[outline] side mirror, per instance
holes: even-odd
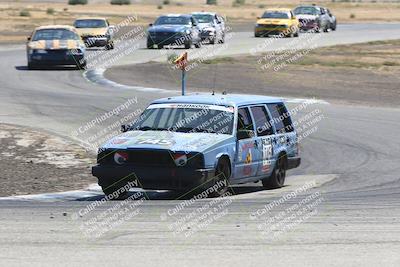
[[[30,41],[31,39],[30,35],[28,38],[27,36],[27,41]]]
[[[129,131],[130,128],[129,125],[121,125],[121,132],[124,133],[128,131]]]
[[[259,17],[258,15],[257,19],[261,19],[260,15]]]
[[[149,27],[152,27],[153,25],[153,23],[151,23],[150,22]]]
[[[254,132],[251,130],[238,130],[237,135],[237,139],[239,140],[251,138],[254,136]]]

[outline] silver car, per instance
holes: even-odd
[[[211,44],[220,43],[225,43],[225,37],[226,31],[225,22],[222,16],[218,15],[217,13],[207,12],[193,12],[192,15],[197,21],[201,31],[201,35],[202,41],[207,41]]]

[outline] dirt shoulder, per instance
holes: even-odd
[[[188,71],[187,85],[189,92],[199,91],[208,92],[214,91],[221,92],[225,90],[229,93],[251,93],[255,94],[310,98],[314,97],[339,103],[346,103],[376,106],[387,106],[398,107],[400,103],[400,40],[382,41],[351,45],[343,45],[317,49],[309,51],[302,51],[291,54],[278,53],[253,56],[225,57],[194,63],[195,67]],[[148,63],[143,64],[113,67],[105,71],[105,77],[122,84],[137,86],[155,87],[178,90],[180,89],[180,72],[167,63]],[[267,65],[277,59],[275,64]]]
[[[91,166],[95,160],[94,156],[88,155],[84,149],[68,142],[59,137],[54,136],[41,132],[23,127],[4,124],[0,124],[0,167],[1,171],[0,188],[0,196],[7,196],[29,194],[43,193],[82,189],[97,181],[91,174]]]

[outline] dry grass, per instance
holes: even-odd
[[[294,7],[300,3],[300,1],[288,0],[279,1],[275,0],[270,1],[264,0],[260,1],[252,0],[248,0],[246,5],[239,7],[232,7],[232,0],[219,0],[217,6],[209,6],[201,3],[206,1],[195,0],[173,1],[168,5],[164,5],[162,9],[157,8],[159,1],[146,1],[147,4],[134,4],[127,6],[117,6],[111,5],[105,0],[83,6],[71,6],[64,3],[42,3],[39,1],[21,1],[0,1],[0,42],[20,40],[24,40],[26,36],[34,27],[45,24],[71,24],[76,17],[83,16],[106,16],[114,23],[121,22],[127,15],[138,15],[138,24],[146,24],[154,20],[158,15],[168,13],[186,13],[199,10],[210,11],[215,11],[226,16],[229,21],[234,22],[252,23],[262,13],[265,8],[272,7]],[[400,3],[356,3],[321,1],[312,1],[328,7],[329,7],[337,17],[339,22],[358,22],[373,21],[377,22],[390,21],[400,21]],[[20,16],[20,10],[28,10],[30,14],[29,18]],[[55,10],[53,15],[45,13],[49,7]],[[355,14],[355,18],[351,19],[350,14]]]

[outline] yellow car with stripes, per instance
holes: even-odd
[[[255,27],[254,35],[257,37],[273,35],[278,35],[281,37],[298,37],[299,33],[300,24],[298,20],[290,9],[284,8],[277,8],[273,9],[267,9],[260,18],[258,17]]]
[[[43,26],[36,28],[28,39],[27,48],[27,54],[28,68],[33,69],[41,67],[73,65],[79,68],[83,68],[86,66],[85,51],[85,45],[80,36],[74,27],[65,25],[53,25],[49,26]]]

